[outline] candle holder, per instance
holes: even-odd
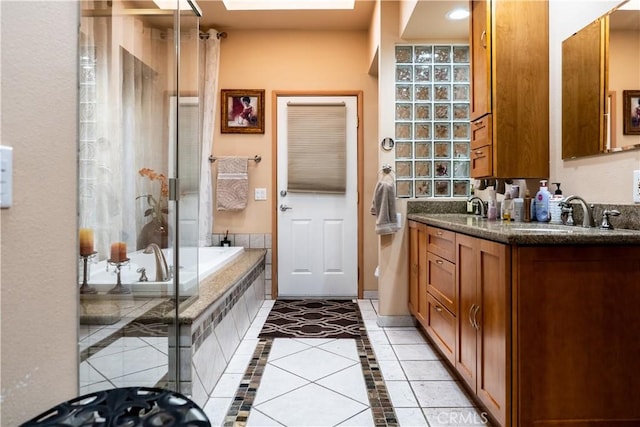
[[[96,255],[98,253],[95,251],[91,253],[86,255],[80,255],[83,259],[83,281],[80,288],[80,294],[96,294],[98,290],[88,285],[88,260]]]
[[[122,285],[121,280],[121,268],[129,263],[130,258],[126,258],[118,261],[107,260],[108,265],[115,266],[116,275],[117,277],[117,281],[116,286],[109,290],[108,294],[131,294],[131,289]]]

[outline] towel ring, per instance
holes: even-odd
[[[381,142],[381,148],[385,151],[389,151],[393,148],[395,144],[393,139],[389,137],[385,137]]]

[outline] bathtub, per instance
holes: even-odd
[[[244,247],[182,247],[180,251],[181,260],[186,260],[179,270],[180,290],[180,296],[186,296],[197,295],[199,282],[218,271],[241,255],[244,250]],[[155,281],[156,271],[154,254],[144,254],[141,250],[128,254],[130,261],[121,267],[121,282],[124,287],[131,290],[131,294],[145,296],[173,296],[173,279],[164,282]],[[117,279],[115,266],[108,264],[105,259],[96,263],[89,263],[88,284],[100,293],[106,293],[116,285]],[[162,249],[168,266],[173,266],[173,249]],[[139,281],[141,274],[137,270],[141,267],[145,268],[148,281],[144,282]],[[197,269],[193,261],[197,255],[198,259]],[[82,282],[81,276],[78,283]]]

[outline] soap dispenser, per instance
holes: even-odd
[[[540,188],[536,195],[535,200],[535,214],[537,222],[549,222],[551,218],[549,211],[549,199],[551,198],[551,194],[548,190],[546,180],[540,180]]]

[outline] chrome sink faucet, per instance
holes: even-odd
[[[588,205],[586,201],[582,198],[578,196],[572,195],[567,197],[560,202],[561,207],[569,206],[572,201],[577,201],[581,204],[583,211],[583,216],[582,227],[588,228],[595,227],[594,217],[593,212],[593,205]]]
[[[471,202],[478,201],[479,213],[479,215],[483,218],[487,218],[487,210],[485,205],[483,201],[480,197],[476,196],[474,196],[470,198],[469,197],[468,202]]]
[[[170,279],[169,270],[166,260],[162,251],[159,246],[155,243],[151,243],[144,249],[143,253],[148,254],[154,253],[156,264],[156,272],[155,281],[160,282],[168,281]]]

